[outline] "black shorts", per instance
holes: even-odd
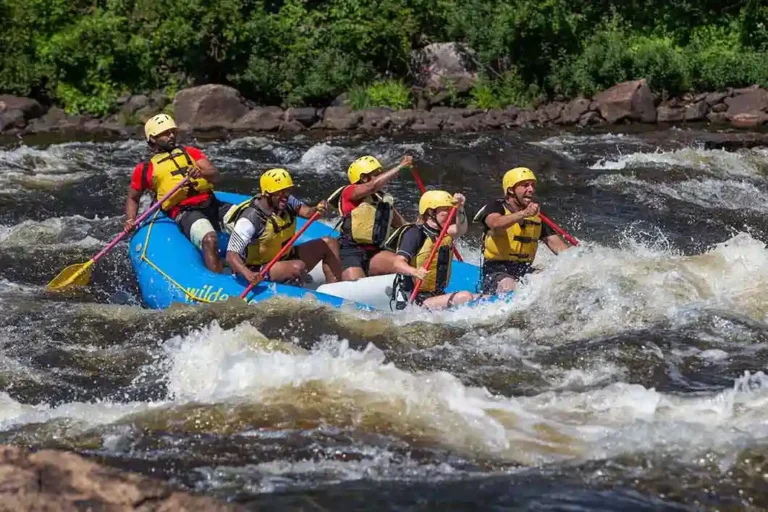
[[[366,276],[369,274],[370,262],[373,257],[382,250],[378,249],[367,250],[359,245],[342,240],[340,244],[340,258],[343,271],[349,268],[353,268],[358,267],[362,269]]]
[[[297,248],[297,246],[292,246],[287,253],[283,255],[279,261],[284,261],[295,260],[299,259]],[[258,272],[268,263],[261,265],[248,265],[248,267],[251,271]]]
[[[222,203],[213,196],[210,201],[199,206],[185,207],[181,207],[179,212],[174,219],[179,226],[184,235],[196,245],[200,245],[203,236],[212,230],[216,232],[221,230],[221,223],[224,216],[233,205],[229,203]],[[201,220],[208,222],[199,224],[195,227],[195,231],[193,234],[193,226]]]
[[[493,261],[488,261],[483,264],[481,286],[481,293],[486,294],[495,294],[498,286],[499,282],[506,278],[512,278],[517,282],[524,276],[533,272],[532,264],[528,263]]]

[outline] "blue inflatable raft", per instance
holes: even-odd
[[[139,227],[131,238],[129,254],[144,302],[149,308],[164,309],[175,303],[212,303],[240,296],[248,285],[243,279],[232,275],[213,273],[206,268],[201,254],[183,235],[174,221],[159,212],[152,220]],[[304,287],[265,282],[253,287],[246,299],[250,304],[278,296],[301,298],[311,297],[330,306],[339,307],[345,306],[363,310],[390,310],[389,290],[394,280],[394,275],[370,277],[353,282],[325,284],[321,264],[311,271],[313,282]],[[467,290],[474,292],[480,276],[480,267],[454,260],[448,292]],[[337,237],[339,233],[330,226],[316,221],[304,233],[297,244],[325,236]],[[222,201],[236,204],[246,200],[250,196],[224,192],[216,192],[216,196]],[[229,235],[220,232],[219,237],[220,256],[224,257]],[[303,225],[305,219],[298,219],[298,228]]]

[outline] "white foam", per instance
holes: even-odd
[[[108,220],[99,218],[91,219],[76,215],[75,216],[50,218],[40,221],[26,220],[13,226],[0,226],[0,247],[28,247],[44,245],[55,247],[80,247],[86,249],[94,249],[102,246],[104,242],[90,235],[93,225]]]
[[[768,166],[768,156],[763,152],[748,150],[742,150],[735,152],[730,152],[723,150],[709,150],[691,147],[673,151],[639,152],[623,155],[617,158],[611,157],[599,161],[589,168],[597,170],[619,170],[640,167],[652,167],[661,169],[678,168],[692,168],[711,173],[718,176],[748,176],[754,178],[762,178],[762,170]]]

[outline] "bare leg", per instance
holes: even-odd
[[[507,277],[499,281],[497,288],[496,293],[499,294],[510,292],[516,290],[517,283],[513,277]]]
[[[390,274],[395,273],[394,264],[396,257],[396,253],[387,250],[383,250],[372,257],[370,264],[369,271],[370,276]]]
[[[279,261],[273,265],[269,272],[269,278],[271,281],[279,283],[295,279],[302,279],[307,272],[307,267],[303,260],[289,260],[285,261]]]
[[[439,309],[443,309],[450,306],[460,305],[480,297],[480,295],[476,295],[466,291],[462,291],[449,294],[445,294],[434,297],[431,297],[423,301],[423,306],[433,310]]]
[[[338,281],[341,276],[341,264],[338,254],[338,245],[336,241],[327,237],[310,241],[297,246],[297,252],[299,259],[305,263],[306,269],[312,270],[320,261],[323,261],[323,270],[327,283],[334,283]]]
[[[213,272],[219,273],[223,273],[223,267],[218,255],[218,240],[215,232],[210,232],[204,236],[201,243],[203,256],[207,268]]]
[[[355,281],[366,277],[364,272],[361,267],[349,267],[342,272],[342,281]]]

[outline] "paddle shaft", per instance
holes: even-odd
[[[411,167],[411,171],[414,179],[422,195],[427,191],[418,173],[415,168],[416,167]],[[453,252],[458,261],[462,262],[463,259],[458,250],[454,245]]]
[[[453,207],[450,211],[447,221],[444,224],[439,236],[435,242],[429,257],[424,267],[425,269],[429,269],[445,236],[450,225],[457,212],[457,207]],[[412,303],[416,297],[424,281],[418,279],[408,301]]]
[[[286,243],[278,253],[259,273],[259,283],[266,276],[271,269],[283,256],[292,247],[295,242],[306,230],[322,213],[317,210],[305,223],[303,227]],[[240,296],[243,300],[257,283],[251,283]]]
[[[539,215],[543,222],[544,222],[558,234],[562,236],[570,243],[575,246],[579,246],[579,242],[572,236],[553,222],[553,221],[543,214],[544,213],[539,212]]]
[[[177,184],[174,188],[154,205],[135,220],[134,227],[141,223],[145,219],[155,211],[161,207],[163,203],[168,199],[187,183],[190,179],[190,177],[185,177],[182,181]],[[125,229],[92,259],[92,262],[95,263],[113,248],[128,233],[133,230],[133,227],[129,229]]]

